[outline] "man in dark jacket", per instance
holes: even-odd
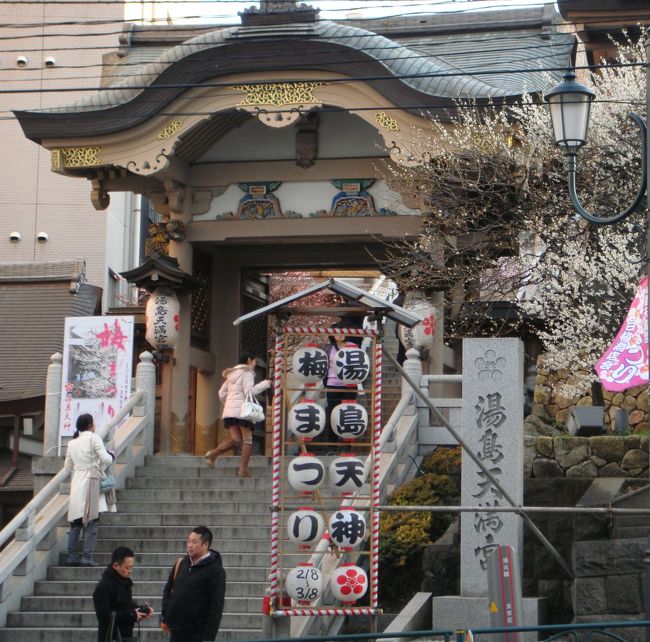
[[[190,532],[187,542],[187,556],[179,559],[171,571],[163,592],[161,625],[170,631],[170,642],[210,642],[214,640],[218,632],[224,605],[226,578],[220,555],[217,551],[209,549],[213,539],[211,531],[206,526],[198,526]]]
[[[133,583],[130,577],[134,564],[134,553],[127,547],[118,547],[113,551],[110,564],[105,570],[93,593],[93,600],[98,623],[98,642],[118,639],[117,632],[118,628],[124,642],[132,638],[134,624],[149,617],[153,613],[153,609],[147,605],[139,606],[133,601],[132,594]],[[115,617],[112,634],[109,638],[109,632],[111,624],[111,615],[114,611]]]

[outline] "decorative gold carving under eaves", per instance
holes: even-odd
[[[231,90],[245,93],[246,97],[235,106],[240,109],[248,112],[257,117],[260,122],[266,126],[274,128],[283,128],[297,123],[303,114],[317,107],[322,106],[322,102],[313,93],[315,89],[326,84],[322,82],[297,82],[295,83],[270,83],[232,86]]]
[[[241,107],[252,106],[269,106],[278,107],[307,104],[314,105],[322,104],[313,94],[313,90],[326,84],[322,82],[297,82],[293,83],[277,83],[242,85],[236,85],[230,88],[234,91],[245,93],[246,97],[235,106]]]
[[[160,130],[157,137],[158,140],[167,140],[182,128],[182,121],[178,120],[174,120]]]
[[[378,125],[385,129],[389,131],[397,132],[400,130],[398,122],[394,117],[383,111],[375,114],[375,120]]]
[[[103,146],[85,146],[83,147],[75,147],[55,149],[51,151],[51,167],[52,171],[60,173],[65,171],[66,169],[92,167],[104,165],[98,155]]]

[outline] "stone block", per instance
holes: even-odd
[[[612,575],[604,578],[607,601],[607,607],[604,612],[615,614],[633,614],[643,611],[643,606],[641,580],[641,575],[637,573],[636,574],[618,575]]]
[[[612,462],[602,467],[599,471],[599,477],[626,477],[627,473],[621,469],[621,467],[616,463]]]
[[[625,454],[626,448],[624,438],[613,436],[594,436],[589,439],[589,444],[591,455],[596,456],[608,462],[619,462]]]
[[[487,597],[483,598],[470,598],[459,596],[446,596],[442,597],[434,597],[432,603],[432,630],[447,630],[489,628],[490,624],[489,602]],[[535,626],[546,623],[547,600],[538,598],[524,598],[522,602],[523,606],[523,614],[521,618],[522,626]],[[522,639],[531,642],[536,639],[536,635],[532,633],[522,635]]]
[[[590,577],[586,578],[576,578],[574,582],[573,597],[573,608],[575,615],[589,615],[598,614],[606,612],[607,602],[607,597],[605,585],[605,578],[601,577]]]
[[[600,468],[606,465],[607,461],[596,456],[592,455],[590,458],[592,462],[596,465],[596,467]]]
[[[537,451],[541,457],[550,458],[553,456],[553,438],[546,436],[539,436],[537,443]]]
[[[564,471],[557,462],[553,459],[537,458],[532,465],[532,472],[535,478],[543,478],[564,477]]]
[[[640,449],[640,436],[636,435],[629,435],[624,437],[625,447],[626,445],[626,450]]]
[[[584,437],[556,437],[554,440],[554,447],[555,457],[558,463],[565,469],[575,465],[587,459],[589,455],[588,439]]]
[[[643,560],[647,543],[645,538],[638,539],[574,542],[572,551],[573,567],[576,577],[589,577],[616,574],[628,574],[641,573],[643,569]]]
[[[620,464],[623,470],[642,469],[648,467],[648,453],[638,448],[628,450]]]
[[[623,628],[609,629],[608,634],[614,633],[627,642],[646,642],[646,635],[644,627],[635,626],[634,620],[643,619],[642,613],[635,616],[603,613],[598,615],[597,619],[592,615],[574,616],[574,622],[580,624],[593,624],[595,620],[598,622],[625,621],[630,620],[630,628]],[[591,642],[612,642],[612,635],[605,635],[594,632],[590,638]],[[587,640],[585,635],[586,630],[580,638],[582,640]]]
[[[589,458],[587,460],[573,466],[566,471],[566,476],[570,478],[593,478],[598,477],[598,468]]]
[[[646,452],[650,451],[649,450],[649,445],[650,439],[646,436],[641,436],[640,439],[640,449]]]

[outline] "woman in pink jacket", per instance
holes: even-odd
[[[224,426],[228,428],[230,436],[229,440],[221,444],[216,448],[207,452],[205,458],[208,466],[213,467],[217,457],[237,446],[241,447],[241,455],[238,473],[239,478],[250,478],[248,466],[252,450],[252,434],[253,426],[252,422],[241,419],[241,412],[242,406],[249,392],[255,395],[271,387],[271,382],[267,379],[255,385],[254,380],[254,368],[256,361],[255,356],[248,352],[242,352],[236,366],[222,371],[225,380],[218,393],[223,406],[222,417],[224,421]]]

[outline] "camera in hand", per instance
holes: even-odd
[[[149,613],[150,609],[151,608],[147,605],[142,605],[144,606],[139,606],[137,609],[138,612],[144,615],[146,615]]]

